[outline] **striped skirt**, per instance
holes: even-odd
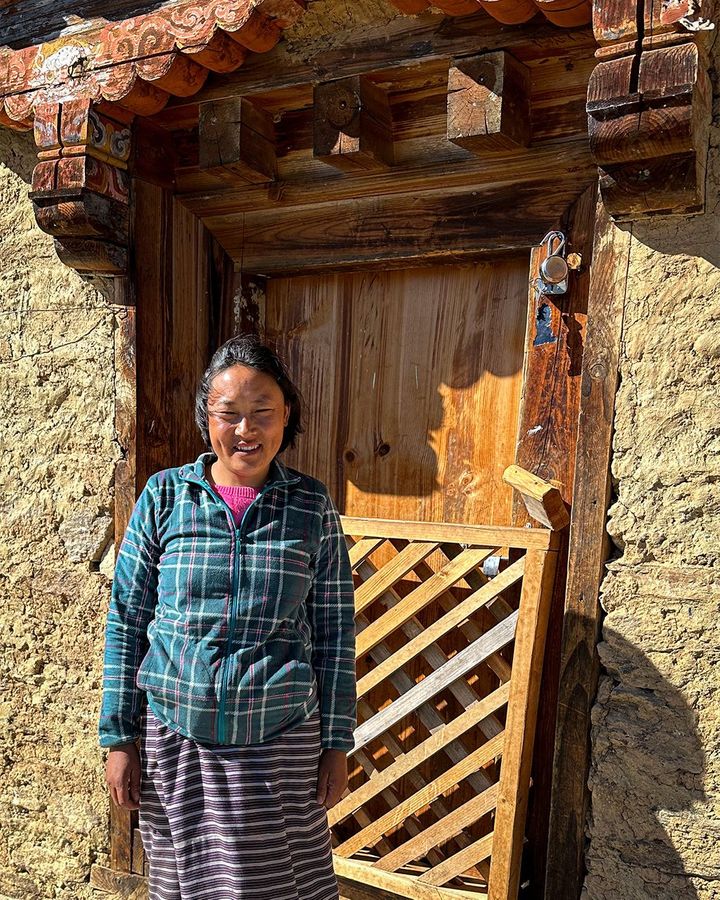
[[[195,742],[162,725],[148,706],[143,716],[142,767],[139,825],[149,868],[149,900],[338,900],[338,889],[332,862],[331,842],[326,810],[315,799],[320,748],[320,719],[318,710],[290,731],[263,744],[243,746],[206,746]]]

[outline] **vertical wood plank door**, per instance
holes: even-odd
[[[416,521],[505,525],[511,522],[512,495],[501,476],[505,467],[514,462],[527,310],[528,258],[522,255],[474,265],[315,275],[270,280],[267,287],[266,334],[286,358],[307,402],[306,429],[294,451],[285,454],[285,462],[326,482],[344,514]]]

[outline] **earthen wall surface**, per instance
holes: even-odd
[[[103,296],[57,260],[52,240],[37,229],[27,191],[35,156],[33,140],[0,128],[0,444],[3,456],[0,471],[0,894],[0,898],[82,900],[96,895],[87,882],[91,863],[107,861],[108,809],[96,726],[101,672],[102,632],[109,594],[108,550],[112,543],[112,477],[118,450],[113,441],[113,350],[115,315]]]
[[[592,796],[585,900],[715,900],[720,897],[720,268],[720,101],[716,96],[707,179],[707,213],[693,218],[665,218],[633,228],[621,358],[621,382],[617,397],[612,469],[615,494],[608,527],[617,548],[602,587],[601,601],[606,613],[599,650],[604,670],[593,715]]]

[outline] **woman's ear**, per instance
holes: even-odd
[[[290,404],[285,404],[284,426],[285,428],[288,424],[290,412]]]

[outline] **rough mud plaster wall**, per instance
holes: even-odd
[[[112,469],[119,452],[113,442],[113,313],[103,297],[57,260],[51,240],[37,229],[26,191],[35,155],[31,140],[0,128],[0,445],[3,451],[0,472],[0,862],[0,898],[83,900],[95,895],[86,883],[92,861],[105,862],[108,810],[96,730],[101,671],[102,627],[109,594],[109,578],[95,570],[110,539]]]
[[[610,510],[609,530],[618,549],[602,588],[601,602],[606,612],[600,654],[604,671],[593,716],[592,797],[585,900],[711,900],[720,897],[720,268],[720,101],[716,98],[712,131],[706,215],[686,220],[669,218],[634,228],[621,360],[621,383],[617,397],[613,465],[616,498]]]

